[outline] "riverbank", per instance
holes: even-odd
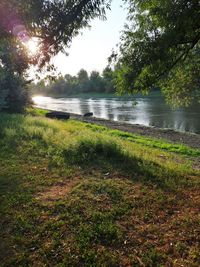
[[[164,139],[174,143],[180,143],[191,147],[200,149],[200,135],[191,133],[185,133],[176,131],[169,129],[161,129],[153,127],[148,127],[140,125],[135,124],[131,124],[120,122],[108,120],[101,119],[93,117],[86,118],[80,115],[75,114],[71,114],[71,118],[79,120],[85,122],[93,123],[107,127],[111,129],[116,129],[127,132],[141,135],[155,138]]]
[[[0,262],[2,267],[15,266],[87,266],[123,267],[134,266],[198,266],[200,261],[199,254],[199,244],[200,170],[193,168],[193,162],[199,158],[199,150],[180,145],[174,145],[166,142],[106,128],[97,124],[75,120],[61,121],[44,118],[44,111],[36,110],[35,114],[42,116],[0,114],[0,202]]]
[[[191,147],[194,148],[200,149],[200,135],[198,134],[182,132],[175,131],[171,129],[162,129],[154,127],[149,127],[141,125],[136,124],[132,124],[120,122],[109,120],[102,119],[94,117],[84,117],[81,115],[70,113],[71,120],[72,119],[78,120],[84,122],[93,123],[107,127],[111,129],[115,129],[130,133],[137,134],[148,137],[163,139],[173,143],[186,145]],[[44,114],[49,111],[48,110],[42,109],[32,109],[31,114],[35,115],[39,114],[38,110],[40,110],[42,115],[46,115]]]

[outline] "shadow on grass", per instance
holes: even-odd
[[[184,185],[186,181],[185,177],[181,177],[179,173],[175,171],[170,170],[151,161],[144,160],[130,154],[117,144],[117,143],[99,139],[94,141],[95,140],[85,139],[84,138],[75,145],[73,145],[63,150],[63,155],[65,159],[66,163],[77,165],[79,165],[84,169],[88,169],[96,167],[101,169],[105,169],[110,165],[111,169],[121,171],[122,173],[130,175],[133,180],[142,182],[146,184],[155,184],[159,187],[165,190],[170,190],[174,191],[180,185]]]
[[[131,176],[135,180],[145,183],[151,183],[156,185],[163,189],[175,190],[180,185],[189,185],[184,175],[177,170],[173,170],[163,166],[149,160],[145,160],[129,153],[122,147],[124,146],[118,144],[114,138],[105,136],[97,133],[96,137],[92,134],[87,137],[79,137],[72,142],[66,142],[66,146],[62,144],[62,140],[58,139],[56,144],[52,143],[44,138],[44,134],[49,126],[45,121],[24,121],[26,120],[25,116],[11,115],[1,113],[0,120],[0,137],[1,153],[8,154],[17,151],[17,146],[20,146],[21,142],[26,141],[31,152],[32,153],[40,151],[43,157],[48,152],[48,159],[55,158],[55,161],[66,162],[72,165],[81,165],[84,169],[97,167],[103,169],[110,164],[110,169],[115,169]],[[57,135],[52,130],[52,136]],[[25,130],[24,127],[28,127]],[[6,153],[3,152],[5,149]]]
[[[1,112],[0,115],[0,145],[1,151],[0,151],[4,156],[5,157],[10,153],[12,153],[16,151],[16,147],[18,143],[18,138],[16,138],[17,134],[19,133],[22,126],[24,122],[25,118],[24,116],[14,115],[12,115]],[[5,154],[4,152],[5,150]]]
[[[0,165],[1,169],[0,182],[1,186],[0,187],[0,262],[1,262],[0,266],[10,266],[5,264],[6,259],[12,258],[15,252],[16,242],[17,237],[21,234],[23,235],[28,228],[26,224],[25,216],[21,215],[21,210],[32,200],[32,193],[30,189],[24,187],[22,177],[19,170],[20,166],[16,161],[14,166],[13,161],[6,161],[5,171],[1,163]],[[24,208],[24,212],[28,211]]]

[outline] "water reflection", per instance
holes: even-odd
[[[200,106],[197,102],[188,108],[173,110],[166,105],[163,98],[158,93],[147,97],[142,97],[136,98],[137,105],[133,107],[133,99],[119,98],[56,98],[36,96],[33,99],[37,107],[74,113],[81,114],[88,112],[93,112],[95,117],[136,124],[140,124],[148,126],[153,126],[161,128],[169,128],[181,131],[187,131],[196,133],[200,133],[200,123],[199,119],[200,115]]]

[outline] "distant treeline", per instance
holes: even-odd
[[[82,68],[75,77],[67,73],[64,77],[60,75],[56,80],[49,82],[42,80],[36,84],[31,84],[30,88],[32,94],[55,95],[71,95],[81,93],[88,93],[92,92],[97,93],[115,93],[114,78],[114,71],[110,67],[106,67],[101,74],[96,71],[92,71],[90,75],[88,75],[87,71]]]

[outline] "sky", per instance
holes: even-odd
[[[107,21],[101,21],[97,18],[91,22],[91,29],[83,29],[82,34],[74,38],[71,45],[71,48],[67,50],[70,56],[66,56],[61,53],[54,58],[53,61],[59,72],[63,75],[67,74],[76,75],[81,68],[85,69],[89,73],[94,70],[101,72],[106,67],[108,58],[111,54],[112,50],[116,48],[117,43],[119,43],[120,37],[120,33],[123,29],[126,19],[127,12],[123,6],[122,0],[113,0],[112,3],[111,10],[107,12]]]

